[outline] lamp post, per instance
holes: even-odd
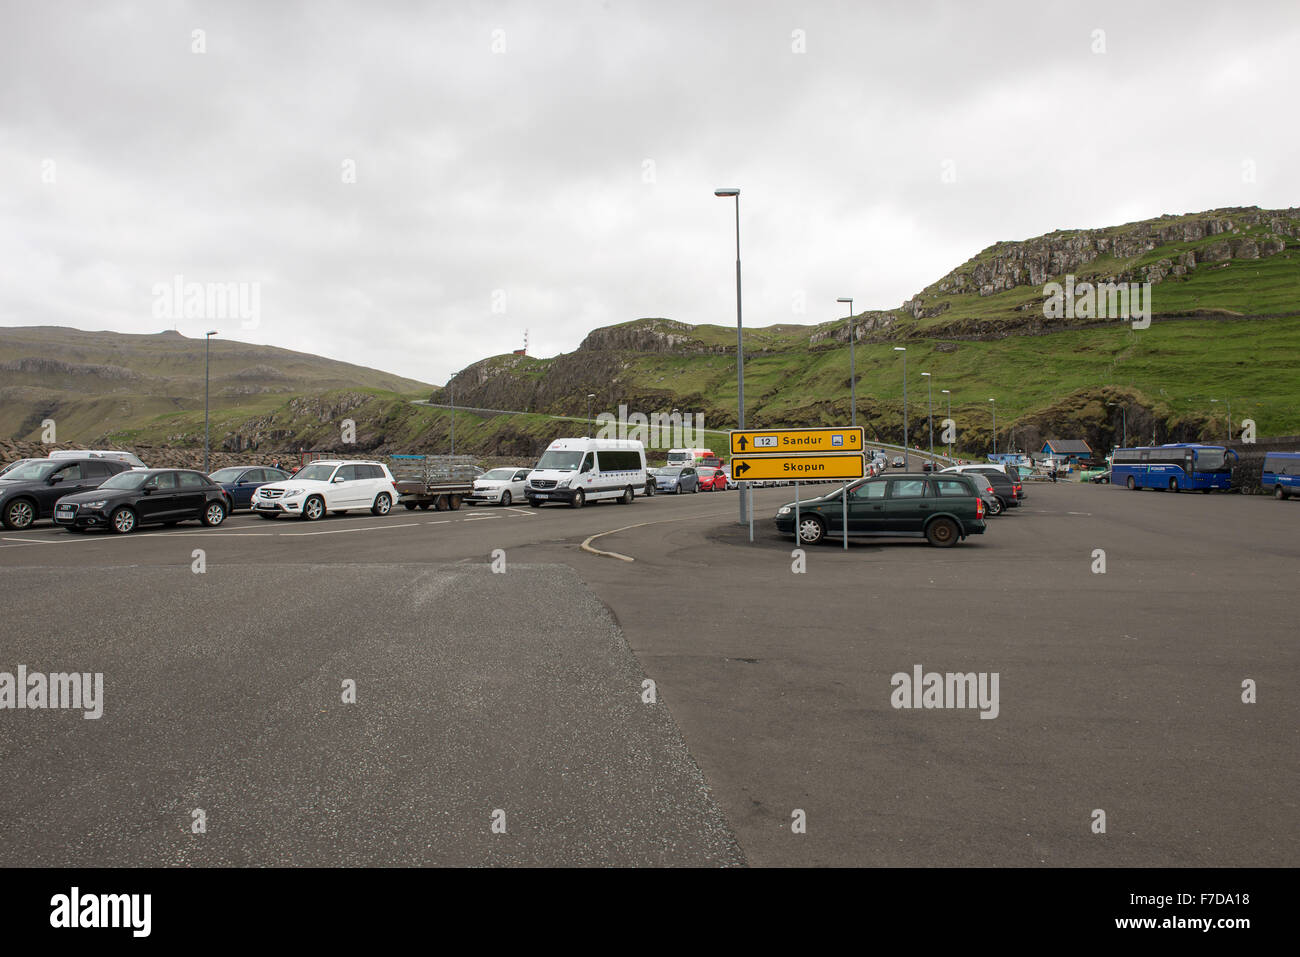
[[[591,435],[591,409],[592,401],[596,395],[592,393],[588,393],[586,397],[587,399],[587,415],[586,419],[587,435],[589,438]]]
[[[715,190],[715,197],[735,198],[736,271],[737,345],[738,429],[745,429],[743,334],[739,208],[740,189],[736,188],[720,188]],[[750,506],[749,483],[740,481],[738,490],[739,494],[740,523],[745,524],[750,521]]]
[[[1113,402],[1108,402],[1107,405],[1121,408],[1122,416],[1123,439],[1120,447],[1127,448],[1127,436],[1126,413],[1126,405],[1122,407],[1119,403]]]
[[[929,402],[928,424],[929,426],[929,452],[932,464],[933,462],[933,405],[932,382],[932,377],[930,372],[923,372],[922,376],[926,378],[928,386]]]
[[[941,390],[941,393],[947,395],[947,418],[951,423],[951,391],[947,389]],[[947,442],[948,458],[952,459],[952,442]]]
[[[454,386],[449,381],[450,415],[450,455],[455,456],[455,407]]]
[[[851,425],[856,428],[856,382],[855,359],[855,338],[853,303],[853,298],[838,298],[837,303],[847,304],[849,313],[848,318],[850,349],[850,374],[851,396]]]
[[[894,351],[903,352],[903,419],[902,423],[903,437],[904,459],[906,464],[908,460],[908,447],[907,398],[906,363],[906,347],[894,347]]]
[[[204,461],[203,470],[205,474],[209,473],[210,437],[210,407],[209,403],[210,363],[209,359],[210,353],[210,337],[219,333],[215,330],[205,333],[205,428]]]
[[[992,412],[992,427],[993,449],[993,453],[997,454],[996,437],[996,406],[994,397],[988,400],[991,404]]]

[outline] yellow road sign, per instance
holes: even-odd
[[[741,457],[733,456],[731,463],[731,473],[734,481],[803,480],[851,480],[865,476],[865,463],[863,455],[858,453],[827,455],[794,455]]]
[[[730,432],[731,454],[751,456],[777,454],[811,453],[862,452],[864,447],[864,429],[860,427],[840,428],[806,428],[734,430]]]

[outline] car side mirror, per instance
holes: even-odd
[[[337,476],[332,479],[332,483],[340,483],[346,480],[341,476]]]
[[[148,495],[152,494],[156,490],[156,486],[146,485],[141,488],[142,494]]]
[[[57,484],[63,481],[64,477],[62,474],[54,474],[47,479],[47,483],[52,485]]]

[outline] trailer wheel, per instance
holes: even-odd
[[[440,495],[435,498],[433,505],[435,511],[446,511],[448,508],[447,502],[445,496]]]
[[[424,502],[426,503],[419,503],[418,507],[422,510],[426,510],[427,511],[430,507],[430,503]]]
[[[462,497],[459,495],[451,495],[448,500],[450,510],[459,510],[462,502]]]
[[[404,508],[409,511],[413,511],[416,507],[416,503],[412,503],[408,502],[409,503],[403,503]]]

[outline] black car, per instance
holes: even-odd
[[[121,534],[128,533],[145,524],[174,525],[181,521],[195,519],[208,526],[220,526],[229,512],[227,495],[220,485],[198,471],[178,469],[139,469],[117,473],[94,490],[66,496],[57,501],[54,512],[54,523],[76,533],[92,528],[106,528]]]
[[[103,459],[60,459],[33,459],[8,471],[0,479],[0,519],[7,530],[27,529],[37,520],[51,517],[56,501],[66,495],[95,489],[110,477],[129,469],[127,463]]]

